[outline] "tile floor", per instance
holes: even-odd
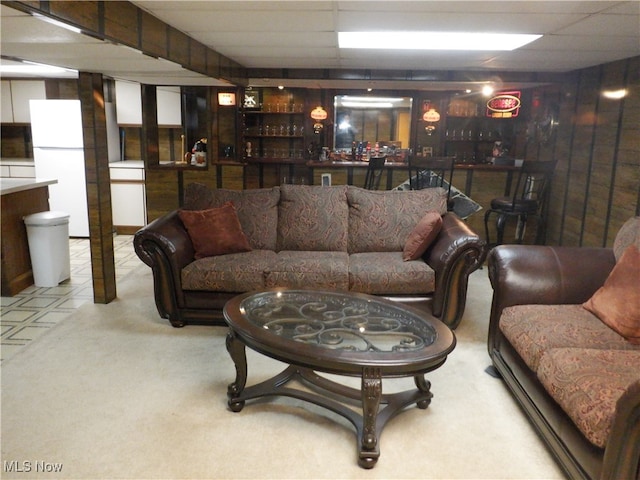
[[[62,282],[56,287],[29,287],[13,297],[0,297],[0,319],[1,333],[0,360],[4,361],[26,346],[32,341],[72,313],[84,303],[93,301],[93,293],[91,273],[91,262],[89,240],[73,238],[70,242],[71,279]],[[119,235],[114,237],[114,248],[117,279],[122,278],[133,269],[143,264],[133,250],[132,235]]]

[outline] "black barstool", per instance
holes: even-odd
[[[416,190],[439,187],[447,189],[447,201],[448,209],[451,210],[453,205],[450,202],[451,187],[455,157],[422,157],[410,156],[408,160],[409,185],[411,190]]]
[[[371,190],[378,190],[379,188],[380,182],[386,159],[386,156],[381,156],[379,157],[371,157],[369,160],[365,180],[364,188]]]
[[[504,231],[507,220],[512,217],[517,217],[517,225],[515,239],[516,243],[522,243],[528,218],[537,218],[536,244],[544,244],[546,229],[545,223],[547,199],[554,170],[557,162],[553,161],[525,161],[520,170],[514,192],[512,196],[499,197],[492,200],[490,209],[486,213],[484,219],[487,245],[491,245],[489,233],[489,219],[492,214],[496,215],[497,245],[503,244]]]

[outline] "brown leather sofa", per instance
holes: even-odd
[[[494,291],[488,336],[488,350],[495,369],[535,428],[569,478],[602,479],[640,479],[640,345],[631,344],[593,316],[581,307],[604,283],[616,262],[613,249],[510,245],[502,245],[491,250],[488,255],[489,275]],[[612,421],[607,423],[608,432],[601,446],[595,445],[575,421],[576,417],[594,415],[589,403],[613,392],[613,399],[620,390],[624,391],[617,401],[609,404]],[[582,397],[570,408],[561,408],[557,392],[546,383],[542,370],[543,360],[549,365],[549,357],[556,361],[556,372],[563,382],[557,387],[573,394],[582,387],[585,378],[598,388],[587,388],[578,392]],[[524,324],[537,312],[537,323],[520,328],[517,334],[509,334],[505,318],[516,318],[516,323]],[[540,362],[537,371],[524,358],[539,350]],[[609,372],[599,363],[589,361],[607,354]],[[618,367],[617,356],[624,356],[626,360]],[[623,384],[618,377],[618,372],[627,375]],[[610,380],[612,389],[606,389]],[[602,402],[593,408],[601,408]]]
[[[153,271],[155,303],[160,316],[167,319],[177,328],[189,323],[224,325],[222,310],[228,299],[250,290],[283,286],[279,281],[297,281],[301,288],[316,287],[313,283],[318,277],[334,288],[370,293],[405,301],[434,315],[452,328],[456,328],[464,312],[469,274],[481,266],[486,256],[485,242],[452,212],[446,212],[446,192],[441,189],[410,191],[369,191],[350,186],[323,187],[285,186],[266,189],[238,191],[207,189],[202,185],[189,184],[185,190],[185,208],[196,210],[215,207],[230,200],[236,205],[238,217],[254,250],[227,258],[225,273],[211,280],[216,274],[210,270],[225,258],[196,259],[191,239],[176,210],[155,220],[137,232],[134,238],[135,252]],[[429,200],[441,210],[443,228],[421,258],[412,262],[403,262],[401,245],[399,254],[390,243],[403,244],[407,226],[421,218],[429,208]],[[350,245],[335,253],[328,247],[300,248],[295,252],[293,247],[279,248],[283,231],[292,226],[300,230],[296,241],[308,244],[317,241],[326,242],[327,232],[340,222],[344,223],[343,233]],[[331,271],[337,271],[335,257],[340,254],[341,279],[345,279],[344,268],[348,269],[348,281],[333,281],[328,269],[323,269],[322,262],[333,261]],[[249,255],[281,259],[263,268],[246,262]],[[428,276],[428,281],[416,281],[412,275],[418,270]],[[358,265],[359,271],[369,271],[354,281],[353,265]],[[359,245],[372,243],[364,253],[357,253]],[[286,212],[304,217],[283,219]],[[265,237],[278,237],[268,246]],[[357,224],[370,233],[357,232]],[[333,209],[336,214],[323,215],[324,211]],[[258,271],[249,279],[251,268]],[[384,245],[380,251],[373,244]]]

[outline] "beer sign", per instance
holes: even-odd
[[[487,103],[486,116],[493,118],[513,118],[518,116],[521,103],[520,97],[521,93],[520,91],[511,91],[507,92],[500,92],[488,100]]]

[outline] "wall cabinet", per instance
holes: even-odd
[[[179,87],[157,87],[157,104],[158,126],[177,126],[182,125],[181,92]]]
[[[46,92],[44,80],[3,80],[1,85],[2,95],[1,101],[2,101],[1,119],[2,123],[30,123],[30,108],[29,101],[32,99],[46,99]]]
[[[117,121],[119,125],[142,125],[142,103],[141,84],[134,82],[122,81],[116,80],[115,84],[116,92],[116,109]],[[182,125],[181,91],[179,87],[157,87],[157,118],[159,126],[171,126]]]
[[[133,82],[122,81],[116,80],[115,84],[116,96],[116,109],[117,123],[120,125],[142,125],[142,112],[141,89],[140,84]]]
[[[0,86],[0,95],[1,93],[0,104],[1,109],[0,112],[0,122],[5,123],[13,123],[13,113],[11,95],[11,85],[10,81],[6,80],[2,80]]]

